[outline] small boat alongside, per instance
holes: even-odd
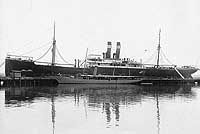
[[[125,76],[117,76],[101,75],[96,76],[94,75],[81,75],[81,76],[77,78],[71,77],[55,76],[51,76],[48,78],[54,79],[60,84],[136,84],[140,82],[142,80],[141,77]]]

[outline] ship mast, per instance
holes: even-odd
[[[158,50],[157,61],[157,69],[159,66],[160,54],[160,48],[161,50],[160,43],[160,38],[161,28],[159,31],[159,40],[157,50]]]
[[[55,61],[56,49],[56,45],[55,32],[55,21],[54,23],[54,31],[53,38],[53,42],[52,55],[52,64],[50,65],[54,66],[55,65]]]

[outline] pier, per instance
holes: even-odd
[[[60,83],[59,82],[56,78],[52,77],[51,77],[45,76],[47,77],[22,77],[18,78],[6,77],[0,77],[0,87],[30,87],[47,86],[56,86]],[[168,85],[200,85],[200,79],[194,79],[190,78],[192,79],[143,79],[133,84],[138,85],[161,85],[159,86]],[[67,83],[61,83],[64,84],[69,84]],[[80,83],[75,83],[78,84],[82,84]],[[114,84],[118,84],[116,83],[111,83]],[[90,84],[92,83],[87,83]]]
[[[46,77],[24,77],[18,78],[4,77],[0,77],[0,87],[29,87],[44,86],[54,86],[58,85],[58,82],[54,79],[53,79]]]
[[[145,79],[139,82],[138,84],[141,85],[158,85],[162,86],[171,85],[199,85],[200,83],[200,79],[194,79],[190,78],[192,79]]]

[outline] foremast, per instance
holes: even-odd
[[[54,24],[54,28],[53,41],[52,54],[52,61],[51,65],[54,66],[55,65],[55,61],[56,51],[56,45],[55,32],[55,21]]]
[[[157,56],[157,69],[159,67],[160,55],[160,48],[161,50],[160,42],[160,38],[161,28],[159,31],[159,40],[157,50],[158,51]]]

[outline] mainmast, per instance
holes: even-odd
[[[56,45],[55,32],[55,21],[54,24],[54,31],[53,38],[53,42],[52,55],[52,66],[56,65],[55,64],[55,60],[56,50]]]
[[[159,31],[159,39],[158,46],[157,50],[158,50],[157,63],[157,69],[159,66],[160,54],[160,48],[161,50],[160,43],[160,38],[161,28]]]

